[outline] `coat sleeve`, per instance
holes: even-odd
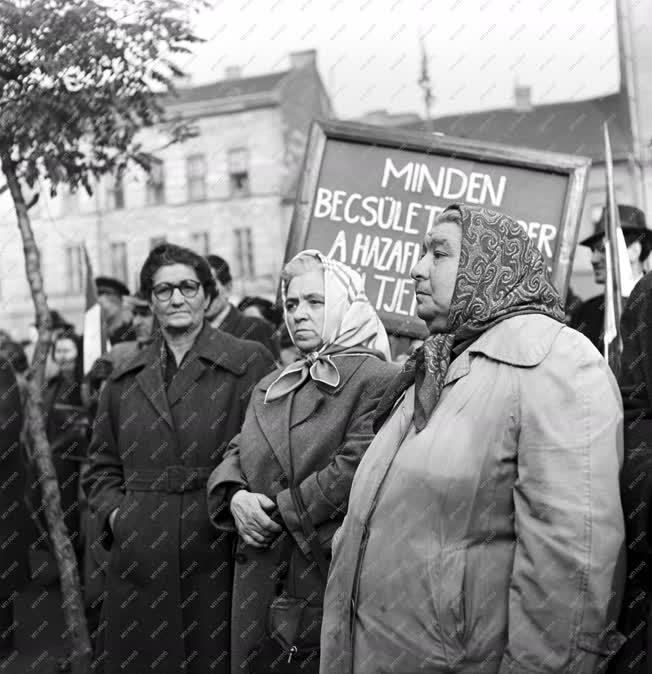
[[[124,497],[124,479],[123,466],[114,432],[118,420],[113,418],[115,411],[112,399],[115,394],[115,383],[109,380],[101,393],[97,415],[94,422],[92,438],[89,448],[89,467],[83,480],[83,487],[87,495],[89,506],[96,516],[100,529],[103,533],[102,544],[107,550],[111,547],[112,535],[108,520],[110,513],[121,504]]]
[[[649,359],[651,335],[648,323],[652,314],[652,273],[637,284],[630,297],[621,318],[621,331],[623,343],[619,381],[624,410],[624,427],[625,457],[621,485],[622,498],[627,526],[627,533],[632,559],[636,558],[638,562],[646,559],[650,544],[649,523],[650,502],[652,497],[652,413],[650,376],[652,369]],[[643,577],[649,574],[638,574]]]
[[[618,480],[622,459],[622,411],[615,381],[605,362],[583,336],[565,327],[545,359],[535,368],[521,368],[517,374],[519,385],[520,430],[517,459],[518,474],[513,493],[517,536],[509,595],[508,641],[499,673],[570,672],[589,674],[597,671],[601,660],[618,649],[624,638],[614,630],[622,597],[624,574],[624,528]]]
[[[332,454],[330,462],[324,468],[309,475],[299,486],[303,502],[315,528],[328,522],[333,522],[333,533],[346,513],[351,486],[355,472],[362,457],[374,437],[372,426],[375,411],[381,395],[396,373],[396,369],[383,364],[371,377],[367,378],[353,408],[349,414],[349,419],[343,440]],[[300,521],[292,500],[290,489],[284,489],[277,494],[277,504],[284,523],[304,553],[309,554],[310,548],[304,536]],[[326,432],[328,429],[316,429],[316,432]],[[348,410],[341,410],[345,415]]]
[[[242,472],[240,461],[240,443],[241,433],[231,440],[219,464],[212,472],[207,483],[207,500],[209,519],[217,529],[228,531],[235,531],[235,525],[229,507],[229,500],[234,488],[247,487],[247,481]],[[274,369],[274,361],[268,350],[259,346],[253,356],[251,365],[248,371],[249,381],[243,396],[243,407],[246,411],[243,424],[255,423],[253,410],[250,402],[253,391],[261,379]]]
[[[235,531],[236,527],[229,508],[229,502],[234,488],[247,488],[247,482],[245,477],[242,473],[240,461],[240,433],[230,443],[220,463],[212,472],[207,483],[207,500],[209,519],[217,529],[224,531]],[[248,415],[252,412],[248,410]]]

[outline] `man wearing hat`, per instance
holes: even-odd
[[[627,246],[634,284],[645,274],[644,263],[652,249],[652,231],[647,229],[644,213],[638,208],[630,205],[619,205],[618,209],[621,226]],[[581,304],[572,315],[570,326],[587,336],[600,352],[603,352],[604,320],[604,294],[600,294]],[[605,239],[606,207],[596,225],[595,233],[579,243],[592,251],[591,262],[594,274],[596,284],[604,285],[606,281]]]
[[[123,298],[129,295],[129,290],[125,284],[114,278],[101,276],[95,279],[96,290],[103,317],[106,322],[109,340],[112,346],[118,343],[135,340],[135,335],[128,315],[128,311],[124,304]]]
[[[217,293],[206,313],[206,317],[212,327],[228,333],[240,339],[256,341],[262,344],[271,352],[276,360],[279,356],[279,346],[273,326],[263,319],[245,315],[229,302],[232,288],[232,279],[228,263],[220,256],[212,254],[206,257],[216,283]]]

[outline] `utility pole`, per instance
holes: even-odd
[[[423,37],[422,35],[419,39],[421,50],[421,70],[418,82],[423,91],[426,126],[428,133],[434,132],[432,116],[432,108],[435,99],[432,93],[431,81],[429,74],[429,67],[428,58]]]

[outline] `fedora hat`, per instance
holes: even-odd
[[[652,230],[647,229],[645,216],[642,210],[636,207],[628,205],[618,205],[618,210],[621,227],[624,235],[631,234],[640,234],[645,237],[650,244],[652,244]],[[580,245],[591,248],[605,235],[606,215],[606,207],[604,207],[601,215],[595,226],[595,230],[593,234],[580,242]]]

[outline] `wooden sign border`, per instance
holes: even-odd
[[[508,166],[541,170],[568,176],[569,180],[562,213],[561,229],[553,261],[553,281],[564,301],[568,289],[579,232],[582,210],[588,186],[588,176],[592,160],[584,157],[484,142],[434,133],[413,132],[350,122],[314,120],[311,126],[286,247],[285,262],[304,249],[327,140],[331,139],[403,150],[411,150],[456,158],[491,162]],[[411,330],[401,331],[399,324],[386,326],[391,333],[419,336]]]

